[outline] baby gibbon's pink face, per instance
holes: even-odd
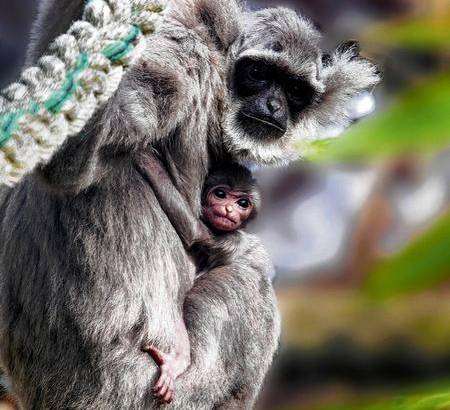
[[[237,230],[252,214],[254,207],[251,199],[248,194],[241,192],[232,190],[229,186],[222,185],[214,187],[209,191],[206,199],[206,203],[203,209],[203,216],[212,229],[223,232],[231,232]]]

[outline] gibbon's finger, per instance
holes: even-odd
[[[167,403],[170,403],[172,401],[173,397],[173,390],[172,390],[169,388],[167,392],[163,398],[163,401]]]
[[[144,346],[143,350],[150,355],[158,366],[162,366],[166,361],[165,354],[163,353],[158,349],[151,345],[146,345],[148,346]]]
[[[155,392],[156,391],[160,391],[162,387],[166,384],[166,376],[165,374],[161,374],[157,382],[154,387]]]
[[[169,389],[169,385],[166,383],[162,388],[158,394],[157,395],[158,397],[163,398],[164,398],[164,397]]]

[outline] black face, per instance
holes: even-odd
[[[242,107],[238,116],[239,123],[247,133],[257,136],[274,139],[282,137],[286,133],[289,118],[295,123],[303,110],[312,103],[315,97],[315,90],[305,79],[288,74],[281,67],[267,61],[248,58],[243,58],[236,63],[233,79],[233,89],[235,96],[242,101]]]

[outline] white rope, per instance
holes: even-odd
[[[75,22],[66,34],[59,36],[50,46],[47,54],[39,59],[36,66],[25,69],[22,73],[18,82],[9,86],[0,93],[0,183],[13,185],[26,173],[33,169],[37,163],[48,160],[53,153],[68,137],[81,131],[98,107],[108,100],[116,90],[127,67],[142,52],[147,37],[153,33],[162,19],[163,4],[156,0],[90,0],[86,4],[82,20]]]

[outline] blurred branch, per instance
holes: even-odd
[[[343,278],[346,285],[360,286],[371,268],[380,257],[378,249],[382,238],[392,224],[392,212],[391,205],[388,199],[385,191],[391,180],[394,172],[388,165],[378,171],[377,180],[371,193],[366,200],[355,222],[355,226],[353,230],[348,248],[346,252],[345,263],[343,270]]]
[[[370,274],[367,283],[366,289],[369,294],[378,297],[389,297],[404,292],[419,291],[443,282],[450,279],[450,212],[447,212],[431,229],[411,243],[409,246],[397,255],[380,263],[378,267]]]

